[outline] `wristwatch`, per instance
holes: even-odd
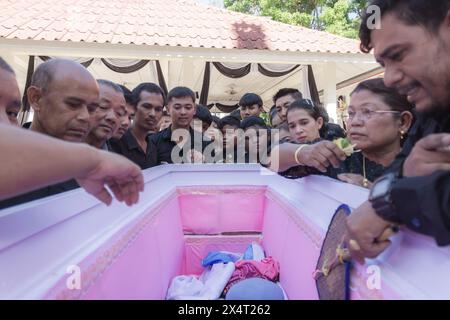
[[[394,185],[397,180],[397,176],[393,172],[383,176],[375,181],[371,189],[369,196],[369,200],[371,203],[373,208],[378,215],[385,220],[395,223],[401,223],[401,220],[399,219],[392,201],[392,197],[391,192]]]

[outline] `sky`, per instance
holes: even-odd
[[[219,7],[224,8],[223,1],[224,0],[196,0],[199,2],[205,4],[214,5]]]

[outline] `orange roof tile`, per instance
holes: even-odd
[[[1,0],[0,5],[0,38],[10,39],[87,42],[146,45],[239,49],[254,49],[278,51],[337,53],[360,53],[357,41],[310,29],[276,22],[264,17],[256,17],[200,4],[192,0],[77,0],[44,0],[32,2],[28,0]]]

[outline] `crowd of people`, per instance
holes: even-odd
[[[330,122],[325,109],[294,88],[284,88],[273,94],[273,107],[265,108],[262,98],[254,93],[247,93],[239,100],[239,110],[222,118],[214,117],[206,106],[197,104],[195,93],[189,88],[181,86],[173,88],[167,95],[156,83],[142,83],[132,90],[108,80],[96,79],[79,63],[62,59],[52,59],[40,64],[34,73],[26,95],[34,113],[32,121],[19,128],[17,117],[22,104],[14,70],[0,57],[0,122],[1,140],[0,209],[81,187],[108,204],[112,201],[106,185],[119,200],[132,204],[136,202],[143,187],[142,169],[170,163],[259,163],[287,178],[299,178],[312,174],[320,174],[371,189],[369,199],[349,217],[347,239],[353,255],[359,259],[376,256],[389,245],[389,240],[379,240],[385,229],[401,224],[418,232],[434,236],[440,245],[450,244],[450,58],[450,5],[448,0],[428,1],[424,0],[402,1],[373,0],[372,4],[381,7],[381,29],[368,28],[369,14],[363,18],[360,31],[361,51],[373,51],[376,59],[385,69],[384,77],[360,82],[351,94],[347,109],[345,128]],[[344,137],[353,150],[347,154],[335,141]],[[261,116],[267,110],[269,123]]]

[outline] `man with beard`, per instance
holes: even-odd
[[[160,87],[153,83],[142,83],[135,88],[132,92],[132,102],[136,109],[135,118],[130,130],[125,133],[119,141],[111,141],[110,146],[112,151],[121,154],[141,167],[141,169],[145,169],[151,166],[150,161],[150,150],[148,142],[151,135],[158,131],[158,124],[162,116],[165,103],[165,97],[164,93]]]
[[[385,85],[396,88],[401,93],[407,95],[408,101],[415,105],[418,118],[408,137],[403,149],[392,166],[391,172],[374,183],[368,201],[354,211],[349,218],[347,239],[353,257],[362,262],[364,257],[375,258],[390,245],[389,240],[380,239],[382,234],[394,225],[401,224],[417,232],[434,237],[440,246],[450,245],[450,72],[450,0],[400,0],[396,1],[374,0],[371,4],[379,7],[381,12],[381,28],[372,30],[368,26],[369,15],[364,17],[360,28],[361,48],[365,53],[373,49],[377,60],[385,69]]]

